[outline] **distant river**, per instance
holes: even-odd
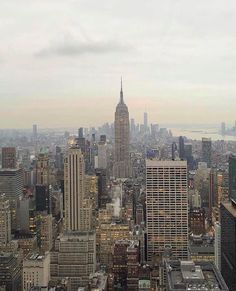
[[[185,136],[190,139],[197,140],[201,140],[202,138],[203,137],[210,138],[213,140],[219,140],[232,141],[236,141],[236,136],[231,136],[227,135],[223,136],[219,134],[216,128],[208,129],[193,129],[175,128],[171,128],[170,126],[173,136]]]

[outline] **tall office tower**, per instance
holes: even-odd
[[[49,186],[45,185],[36,185],[35,188],[35,201],[36,211],[46,211],[48,214],[51,213],[51,190]]]
[[[49,158],[47,154],[41,153],[38,156],[36,166],[36,184],[39,185],[49,185]]]
[[[173,142],[172,145],[172,160],[175,160],[177,148],[177,146],[175,142]]]
[[[236,204],[236,155],[232,154],[231,154],[229,158],[229,196],[232,201]]]
[[[123,96],[122,81],[121,83],[120,100],[116,108],[115,117],[115,148],[114,171],[114,176],[117,178],[126,178],[130,176],[130,168],[129,145],[129,114],[127,105],[124,102]]]
[[[75,291],[81,290],[79,287],[87,287],[89,280],[89,275],[95,273],[96,267],[96,235],[94,231],[84,232],[79,232],[75,231],[66,233],[58,237],[55,243],[55,247],[51,253],[51,263],[50,267],[51,271],[51,279],[56,280],[68,277],[71,282],[71,288],[68,290]]]
[[[133,137],[135,136],[135,130],[136,132],[135,128],[136,130],[135,122],[134,118],[131,118],[130,123],[130,124],[131,137]]]
[[[3,147],[2,150],[2,168],[6,168],[5,169],[9,168],[13,169],[16,168],[16,148],[14,147]]]
[[[98,148],[98,165],[97,165],[99,169],[107,169],[108,155],[108,151],[106,141],[104,143],[104,141],[100,139],[100,141],[97,146]]]
[[[17,225],[16,224],[16,216],[17,202],[21,195],[22,195],[23,187],[23,173],[22,169],[0,169],[0,193],[5,193],[7,199],[9,200],[11,212],[11,227],[12,231],[16,230]]]
[[[102,169],[96,169],[96,175],[98,179],[98,208],[105,208],[107,203],[109,202],[109,197],[107,194],[107,177],[106,170]]]
[[[225,122],[222,122],[221,125],[221,134],[224,135],[225,135],[226,131],[226,127]]]
[[[212,160],[212,143],[210,138],[202,138],[202,161],[207,163],[208,168],[212,167],[211,166]]]
[[[182,161],[185,157],[185,147],[184,140],[183,136],[180,136],[179,139],[179,157]]]
[[[215,225],[215,253],[214,251],[215,255],[215,264],[219,270],[220,272],[221,270],[221,226],[219,222],[215,222],[214,227]]]
[[[165,247],[169,245],[172,249],[174,258],[185,259],[188,257],[188,197],[187,174],[187,165],[186,161],[170,161],[148,160],[146,162],[146,212],[147,234],[147,259],[150,262],[154,256],[163,254]]]
[[[37,126],[35,123],[33,126],[33,139],[36,140],[37,140],[38,134],[37,130]]]
[[[83,132],[83,128],[82,127],[78,129],[78,138],[83,138],[84,136]]]
[[[44,254],[45,254],[45,252],[51,251],[53,243],[53,219],[52,214],[47,214],[42,213],[44,214],[37,215],[36,222],[37,243],[41,253]]]
[[[10,242],[11,238],[11,217],[9,200],[7,200],[5,194],[1,194],[0,197],[0,245],[3,244],[5,245]]]
[[[17,229],[24,232],[29,232],[29,206],[30,200],[31,199],[27,198],[20,197],[20,198],[17,203]]]
[[[74,145],[69,149],[65,159],[64,166],[64,176],[65,214],[65,228],[68,230],[74,230],[72,231],[81,230],[89,230],[91,223],[91,214],[92,210],[84,196],[85,192],[85,168],[83,155],[78,145]]]
[[[220,214],[221,234],[221,268],[222,274],[230,290],[236,290],[236,155],[231,154],[229,158],[229,194],[230,202],[221,202]]]
[[[221,235],[221,272],[224,279],[229,289],[233,291],[236,290],[236,205],[232,202],[224,202],[221,204],[220,213]]]
[[[33,126],[33,141],[35,153],[37,153],[38,149],[38,133],[37,126],[35,123]]]
[[[144,112],[144,129],[146,133],[148,129],[148,116],[147,112]]]

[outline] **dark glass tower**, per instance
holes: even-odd
[[[236,155],[231,154],[229,158],[229,196],[232,201],[236,204]]]

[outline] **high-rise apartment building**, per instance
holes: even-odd
[[[0,197],[0,244],[6,245],[11,239],[11,217],[9,200],[7,200],[5,194],[1,194]]]
[[[165,247],[171,246],[173,255],[175,258],[186,259],[188,256],[188,198],[187,175],[187,165],[186,161],[170,161],[148,160],[146,162],[146,212],[147,234],[147,258],[149,263],[155,255],[161,255],[164,251]]]
[[[90,230],[91,226],[92,214],[92,210],[91,205],[88,200],[85,199],[85,168],[83,155],[80,148],[76,145],[72,146],[74,147],[69,148],[64,164],[64,183],[65,219],[65,228],[68,230],[77,231],[86,230]]]
[[[210,138],[202,138],[202,161],[207,163],[207,167],[210,168],[212,163],[212,143]]]
[[[130,139],[129,134],[130,131],[129,126],[129,114],[127,105],[124,102],[122,84],[121,82],[120,100],[116,108],[115,117],[115,147],[114,168],[113,166],[114,176],[117,178],[126,178],[130,176],[130,166],[129,147],[129,143]]]
[[[7,169],[15,169],[16,167],[16,148],[14,147],[3,147],[2,150],[2,168]]]

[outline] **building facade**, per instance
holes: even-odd
[[[11,238],[11,221],[10,204],[8,199],[7,201],[5,194],[1,194],[0,197],[0,244],[6,245],[6,244],[10,242]]]
[[[16,148],[14,147],[3,147],[2,150],[2,168],[8,169],[15,169],[16,167]]]
[[[36,253],[32,254],[29,254],[23,261],[23,291],[30,291],[32,287],[47,288],[50,278],[50,255],[47,251],[43,256]]]
[[[129,133],[130,135],[129,122],[129,113],[127,105],[124,103],[123,94],[122,84],[121,82],[120,100],[116,108],[115,117],[115,147],[114,164],[113,169],[115,178],[126,178],[130,176],[130,167],[129,146],[130,138]]]
[[[186,161],[169,161],[147,160],[146,163],[146,212],[147,234],[147,259],[150,263],[154,256],[159,256],[163,254],[165,247],[171,246],[174,258],[186,259],[188,256],[188,198],[187,175],[187,165]]]
[[[64,163],[64,185],[65,217],[65,226],[66,230],[78,231],[85,230],[91,230],[92,221],[92,209],[91,204],[89,200],[85,199],[85,167],[83,155],[80,148],[76,145],[75,145],[69,149]]]

